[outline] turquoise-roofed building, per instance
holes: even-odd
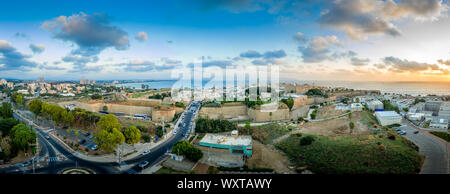
[[[252,155],[252,140],[251,136],[245,135],[238,136],[237,131],[233,131],[231,135],[221,134],[215,134],[209,133],[207,134],[200,140],[199,145],[211,148],[225,149],[229,150],[231,154],[244,154],[247,156],[251,157]]]

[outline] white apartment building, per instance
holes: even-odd
[[[400,124],[402,119],[402,118],[397,112],[393,111],[378,111],[374,113],[377,120],[382,126],[386,126],[394,124]]]

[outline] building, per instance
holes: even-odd
[[[393,111],[377,111],[376,113],[375,111],[375,116],[380,125],[384,126],[388,126],[394,124],[400,124],[402,119],[402,118],[397,112]]]
[[[352,103],[350,106],[350,110],[354,112],[357,111],[362,111],[363,109],[363,108],[362,104],[358,103]]]
[[[428,101],[425,103],[424,110],[427,111],[431,111],[433,112],[433,116],[437,116],[439,112],[441,104],[444,102],[440,101]]]
[[[384,109],[384,106],[382,102],[378,100],[374,100],[366,102],[366,105],[368,109],[374,111],[380,109]]]
[[[420,121],[424,119],[425,118],[425,114],[423,113],[408,113],[407,116],[408,119],[412,121]]]
[[[448,129],[449,121],[449,119],[448,118],[438,117],[433,117],[430,123],[429,127],[432,128],[446,130]]]
[[[8,82],[4,79],[3,79],[1,80],[0,81],[0,85],[6,85],[7,83]]]
[[[43,77],[39,77],[38,80],[38,82],[43,83],[44,82],[44,78]]]
[[[238,135],[238,131],[233,131],[230,135],[216,134],[208,133],[200,140],[199,145],[211,148],[225,149],[229,150],[231,154],[243,154],[247,156],[252,156],[252,140],[251,136],[243,135]]]
[[[449,119],[450,119],[450,102],[446,101],[448,102],[443,102],[441,105],[438,113],[439,117],[443,117]]]
[[[26,95],[29,94],[28,90],[22,89],[17,91],[18,93]]]

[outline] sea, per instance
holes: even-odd
[[[337,87],[343,87],[352,89],[375,90],[379,90],[383,93],[410,94],[414,96],[423,95],[450,95],[450,82],[406,82],[408,81],[400,82],[387,82],[365,81],[336,81],[314,80],[316,81],[308,80],[300,80],[296,81],[290,81],[286,83],[308,84],[316,86]],[[120,87],[123,86],[129,88],[142,89],[142,85],[145,85],[152,89],[171,88],[175,86],[183,85],[183,87],[188,87],[195,84],[191,81],[165,80],[151,80],[149,81],[130,83],[117,84],[116,86]],[[206,81],[202,81],[202,87],[204,88],[211,87],[221,82],[217,82],[205,80]],[[235,85],[244,85],[244,83],[238,84],[235,81]],[[225,86],[226,82],[221,84]]]

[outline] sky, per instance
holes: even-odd
[[[450,26],[449,9],[450,3],[446,0],[262,0],[146,0],[108,1],[104,0],[86,1],[51,0],[31,1],[16,0],[3,2],[0,14],[0,78],[26,79],[69,80],[85,79],[108,80],[131,79],[170,79],[174,69],[199,63],[204,56],[204,67],[218,68],[279,65],[281,80],[331,80],[366,81],[450,81]]]

